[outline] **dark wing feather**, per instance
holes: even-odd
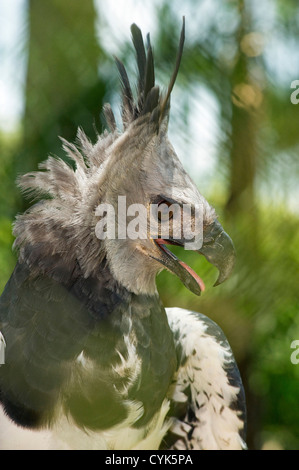
[[[113,388],[113,380],[105,375],[102,379],[100,371],[108,364],[112,367],[119,358],[116,352],[116,344],[122,336],[122,331],[117,335],[107,320],[114,311],[123,307],[127,310],[127,302],[103,271],[101,281],[75,276],[65,285],[46,275],[33,275],[25,264],[18,263],[0,299],[0,329],[6,341],[5,363],[0,369],[0,400],[6,412],[16,423],[26,427],[38,428],[52,422],[58,405],[73,416],[78,425],[101,428],[110,427],[126,417],[127,412]],[[98,365],[98,374],[82,378],[79,372],[80,366],[77,359],[82,352]],[[113,405],[114,413],[107,414],[108,402]]]
[[[62,387],[69,377],[68,361],[78,355],[82,349],[89,326],[85,314],[86,308],[61,285],[50,279],[42,276],[31,278],[29,269],[24,265],[18,263],[0,299],[0,328],[6,341],[5,364],[0,371],[0,398],[7,413],[19,424],[30,427],[38,427],[50,421]]]

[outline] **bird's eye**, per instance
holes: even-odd
[[[162,200],[162,201],[158,203],[158,214],[157,212],[159,222],[163,222],[171,220],[173,217],[173,212],[171,209],[171,203],[168,202],[164,200]]]

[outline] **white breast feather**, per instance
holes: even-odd
[[[173,392],[173,400],[178,401],[183,401],[183,392],[190,383],[192,401],[196,417],[198,421],[194,428],[190,442],[190,446],[195,449],[243,449],[245,445],[239,433],[243,426],[243,422],[239,417],[239,413],[229,407],[235,401],[240,390],[229,383],[225,369],[225,365],[234,359],[230,348],[222,345],[212,336],[208,335],[206,331],[208,327],[197,313],[178,308],[166,309],[171,329],[175,332],[179,332],[179,341],[187,358],[186,363],[178,370],[176,386]],[[183,423],[176,421],[173,426],[173,430],[183,436],[192,428]],[[186,448],[186,443],[182,441],[177,443],[176,448]]]

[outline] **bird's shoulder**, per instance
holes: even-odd
[[[244,448],[246,421],[245,395],[238,367],[227,339],[221,328],[208,317],[200,313],[179,308],[171,308],[166,310],[170,327],[173,333],[179,366],[173,383],[169,391],[171,406],[170,414],[175,420],[169,435],[173,440],[173,445],[177,448],[217,449],[232,448]]]

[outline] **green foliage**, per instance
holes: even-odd
[[[12,252],[12,248],[13,238],[11,232],[11,221],[9,218],[1,217],[0,220],[0,288],[1,293],[14,267],[16,260],[16,258]]]

